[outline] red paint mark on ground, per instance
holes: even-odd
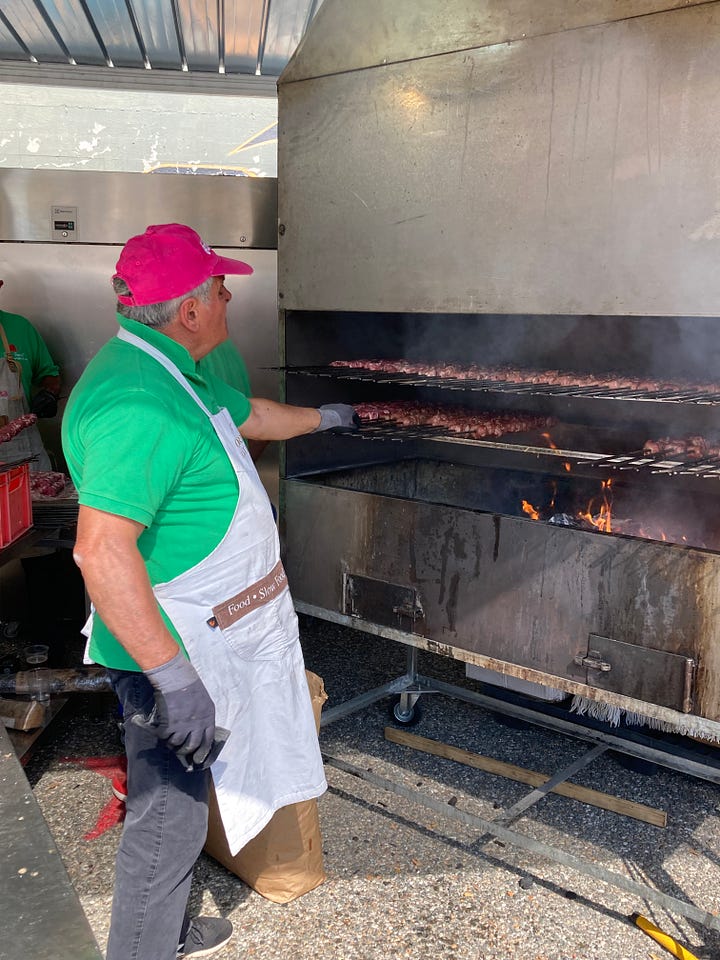
[[[62,757],[60,763],[73,764],[102,775],[111,782],[116,779],[120,782],[124,782],[126,775],[126,756],[122,755],[99,757]],[[114,796],[103,806],[99,814],[94,828],[86,833],[83,838],[87,841],[96,839],[110,829],[123,822],[125,815],[125,803]]]
[[[95,827],[84,835],[83,839],[88,841],[96,839],[110,829],[123,822],[125,817],[125,803],[113,796],[101,810],[96,822]]]

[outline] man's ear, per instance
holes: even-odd
[[[178,311],[178,320],[184,328],[193,333],[197,332],[199,324],[199,317],[197,308],[198,302],[196,298],[189,298],[182,302]]]

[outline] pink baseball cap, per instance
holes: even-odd
[[[117,262],[115,276],[124,280],[132,295],[118,295],[118,301],[129,306],[142,306],[171,300],[193,290],[211,277],[221,275],[248,275],[253,273],[253,267],[242,261],[219,256],[203,241],[196,231],[185,225],[173,223],[149,226],[143,234],[130,238],[125,245]]]

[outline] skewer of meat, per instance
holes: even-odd
[[[471,380],[523,384],[585,388],[595,388],[601,390],[629,390],[646,393],[673,392],[684,394],[720,394],[720,385],[716,383],[701,383],[678,380],[659,380],[611,373],[598,375],[556,370],[530,370],[503,365],[499,366],[465,365],[441,362],[421,362],[404,359],[359,359],[355,360],[335,360],[330,363],[331,367],[354,369],[393,374],[404,374],[445,379]]]
[[[67,482],[67,478],[63,473],[52,471],[41,471],[30,474],[30,488],[32,497],[57,497],[65,488]]]
[[[6,442],[12,440],[21,432],[28,427],[31,426],[37,422],[37,416],[31,413],[24,414],[8,423],[4,426],[0,428],[0,443]]]
[[[526,432],[550,427],[557,422],[555,418],[532,414],[497,411],[481,411],[459,406],[441,406],[413,401],[389,401],[384,403],[366,402],[353,405],[361,421],[369,422],[386,421],[402,427],[421,426],[442,428],[449,434],[465,435],[478,439],[511,433]]]
[[[646,441],[643,447],[643,455],[651,456],[679,457],[685,460],[698,460],[706,458],[720,457],[720,445],[710,443],[701,436],[690,436],[683,438],[677,438],[663,437]]]

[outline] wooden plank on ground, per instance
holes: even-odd
[[[449,759],[486,772],[537,787],[549,779],[547,775],[465,750],[442,742],[419,736],[397,728],[385,727],[385,737],[388,741],[437,756]],[[662,810],[570,783],[562,783],[553,788],[551,792],[664,828],[667,823],[667,813]]]

